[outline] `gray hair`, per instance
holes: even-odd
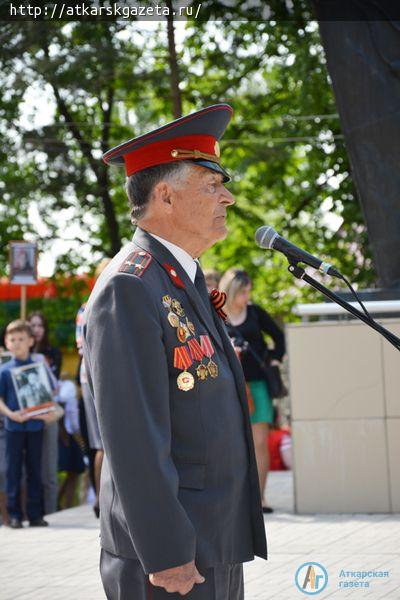
[[[159,182],[164,181],[172,182],[178,184],[184,172],[194,165],[191,161],[183,160],[185,161],[177,161],[170,163],[157,165],[135,173],[126,179],[126,189],[131,209],[131,220],[134,225],[143,217],[147,209],[154,188]]]

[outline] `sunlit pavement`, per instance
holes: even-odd
[[[328,581],[324,591],[312,595],[318,598],[382,599],[387,598],[400,600],[400,515],[293,515],[292,484],[291,473],[270,473],[268,484],[268,503],[275,508],[274,514],[265,516],[270,557],[268,561],[258,559],[245,565],[246,600],[288,600],[311,597],[296,588],[295,575],[298,568],[309,561],[320,563],[327,571]],[[43,529],[10,530],[4,527],[0,527],[0,600],[105,600],[98,571],[99,543],[98,522],[89,506],[82,506],[49,516],[50,527]],[[352,575],[343,577],[343,572],[389,572],[389,576],[358,579]],[[369,587],[343,587],[344,582],[356,581],[369,582]],[[305,591],[319,592],[308,584]],[[300,588],[304,583],[304,570],[299,581]]]

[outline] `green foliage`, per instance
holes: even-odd
[[[230,236],[205,254],[204,264],[222,270],[238,264],[248,270],[254,281],[254,297],[274,313],[289,319],[293,303],[320,298],[312,291],[292,279],[281,256],[260,250],[254,244],[254,229],[263,224],[273,225],[278,232],[321,257],[326,257],[360,286],[374,286],[375,278],[365,228],[350,173],[350,169],[316,24],[310,21],[309,3],[305,0],[294,3],[294,15],[285,22],[286,3],[276,0],[269,3],[274,21],[249,21],[239,3],[227,9],[225,2],[207,0],[202,3],[202,21],[188,21],[183,42],[177,47],[184,113],[214,102],[230,102],[236,113],[221,146],[224,166],[234,175],[230,187],[237,200],[229,219]],[[3,140],[0,156],[2,202],[0,206],[0,273],[5,272],[8,240],[38,235],[30,215],[33,204],[39,212],[43,227],[39,234],[43,250],[49,249],[57,238],[71,238],[71,248],[57,260],[57,273],[69,273],[82,266],[93,267],[103,256],[112,254],[131,234],[122,169],[105,167],[99,158],[104,150],[172,119],[166,23],[160,23],[152,30],[136,22],[81,22],[68,23],[32,22],[4,25],[0,40],[0,65],[3,96],[0,102],[0,130]],[[22,102],[35,91],[39,99],[48,97],[49,110],[55,113],[46,126],[34,128],[19,123],[27,105]],[[70,320],[80,304],[69,297],[47,303],[54,323]]]
[[[236,197],[236,204],[230,211],[234,213],[229,220],[230,234],[226,241],[210,250],[205,258],[205,264],[223,271],[230,266],[239,265],[248,271],[254,281],[254,299],[288,320],[293,304],[306,301],[317,301],[321,296],[298,282],[287,272],[285,260],[282,256],[258,249],[254,243],[254,231],[259,225],[268,224],[295,243],[332,262],[360,286],[373,286],[375,279],[364,224],[350,175],[350,169],[316,24],[299,19],[288,22],[223,22],[212,28],[206,23],[197,28],[187,41],[194,71],[198,63],[199,80],[190,78],[192,95],[202,93],[204,103],[224,98],[233,105],[236,115],[222,143],[223,162],[234,175],[230,188]]]

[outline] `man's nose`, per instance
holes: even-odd
[[[221,202],[223,202],[226,206],[233,205],[235,202],[235,200],[232,194],[228,189],[224,188],[223,187],[223,191],[221,195]]]

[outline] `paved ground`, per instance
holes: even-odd
[[[309,597],[298,590],[294,582],[295,572],[301,564],[311,560],[320,563],[327,569],[329,579],[326,589],[316,596],[321,599],[328,598],[357,600],[363,598],[400,600],[400,515],[294,515],[292,511],[292,483],[290,473],[273,473],[269,482],[269,502],[278,510],[266,520],[270,557],[268,562],[257,560],[245,566],[246,600],[295,600]],[[51,528],[39,530],[32,529],[18,530],[0,529],[0,600],[105,600],[98,574],[98,526],[89,507],[84,506],[49,516]],[[370,588],[338,588],[339,582],[354,580],[354,577],[339,577],[341,571],[389,571],[389,577],[362,579],[370,583]],[[304,582],[304,573],[300,583]]]

